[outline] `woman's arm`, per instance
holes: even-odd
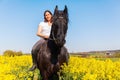
[[[36,35],[43,38],[47,38],[48,40],[49,36],[47,36],[41,33],[42,29],[42,26],[40,25],[39,24],[37,34]]]

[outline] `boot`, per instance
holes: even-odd
[[[34,71],[37,67],[37,54],[36,53],[32,53],[32,57],[33,63],[32,67],[28,70],[30,71]]]
[[[36,64],[33,64],[31,68],[30,67],[29,71],[34,71],[36,68]]]

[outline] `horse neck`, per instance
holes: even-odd
[[[48,40],[48,47],[50,50],[52,54],[56,54],[56,55],[60,53],[61,49],[61,48],[56,45],[54,40]]]
[[[58,55],[60,54],[61,48],[58,48],[53,40],[48,40],[48,47],[51,54],[51,59],[50,59],[52,63],[52,64],[56,64],[58,61]]]

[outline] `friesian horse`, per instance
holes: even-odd
[[[68,63],[69,58],[69,54],[67,50],[64,46],[65,42],[66,42],[65,38],[67,33],[68,25],[68,12],[66,4],[64,10],[58,10],[58,6],[56,6],[54,11],[53,20],[50,36],[50,38],[43,43],[40,47],[40,49],[37,55],[37,64],[38,68],[40,71],[41,77],[42,75],[42,80],[54,80],[54,75],[55,77],[56,75],[55,80],[59,80],[59,75],[56,73],[60,70],[60,66],[64,63]]]

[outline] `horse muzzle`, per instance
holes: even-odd
[[[67,40],[56,40],[55,42],[57,46],[62,47],[63,47],[66,41]]]

